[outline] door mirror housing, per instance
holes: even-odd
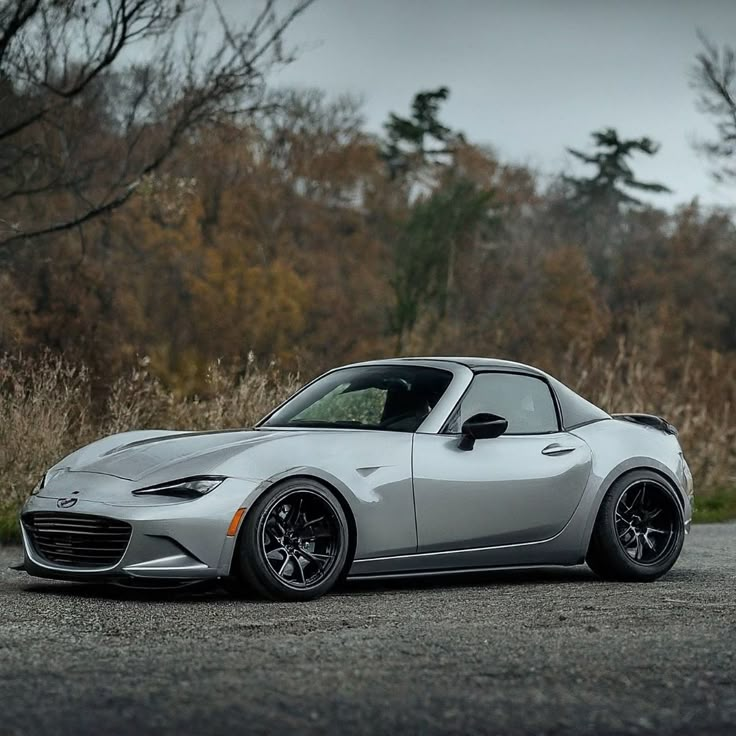
[[[508,427],[508,422],[505,418],[489,413],[479,413],[470,417],[463,423],[461,431],[462,435],[458,448],[462,450],[472,450],[476,440],[483,439],[490,439],[498,437],[506,431]]]

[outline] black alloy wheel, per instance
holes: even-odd
[[[278,484],[266,491],[246,513],[234,557],[230,581],[245,589],[276,600],[309,600],[324,594],[335,585],[349,565],[350,533],[345,511],[335,493],[326,486],[311,478],[294,478]]]
[[[604,497],[597,515],[585,561],[596,574],[605,579],[642,582],[655,580],[664,574],[674,565],[681,551],[685,534],[683,508],[676,489],[663,477],[651,470],[641,469],[624,474],[613,483]]]
[[[311,490],[296,490],[278,499],[264,512],[259,530],[259,543],[274,575],[286,585],[300,589],[307,589],[317,585],[329,576],[337,560],[341,542],[341,529],[336,510],[328,500]]]
[[[671,493],[655,482],[643,480],[632,483],[619,498],[615,510],[616,527],[619,541],[625,551],[632,559],[640,564],[650,565],[655,564],[666,556],[676,537],[679,513]]]

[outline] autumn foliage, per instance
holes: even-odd
[[[358,104],[347,98],[332,100],[315,91],[273,93],[272,105],[252,119],[200,126],[159,170],[146,176],[125,205],[73,229],[17,243],[0,251],[0,352],[10,356],[0,366],[0,404],[3,408],[1,475],[12,477],[13,498],[19,498],[36,473],[70,447],[102,433],[135,426],[235,426],[248,423],[296,385],[296,373],[304,380],[337,363],[402,354],[472,354],[522,360],[546,369],[608,410],[656,412],[678,425],[701,491],[707,497],[733,485],[736,474],[733,409],[736,398],[736,231],[729,215],[689,203],[669,212],[625,195],[630,180],[561,177],[550,183],[446,128],[429,126],[439,113],[442,94],[407,118],[393,117],[383,137],[365,131]],[[21,444],[41,432],[46,439],[30,460]],[[63,193],[50,192],[43,206],[60,208]],[[263,384],[257,402],[250,392],[256,375]],[[598,145],[620,145],[613,130]],[[224,384],[213,379],[212,364],[228,378]]]

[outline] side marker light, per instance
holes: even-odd
[[[239,508],[235,513],[231,521],[227,531],[227,536],[232,537],[236,535],[240,522],[242,518],[246,511],[246,508]]]

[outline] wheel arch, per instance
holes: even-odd
[[[348,543],[348,552],[342,576],[344,578],[349,571],[353,561],[357,547],[358,530],[354,513],[343,491],[331,480],[319,474],[313,473],[305,469],[300,469],[295,472],[281,474],[261,484],[256,493],[251,495],[249,499],[249,507],[253,506],[266,493],[274,487],[288,481],[303,479],[318,483],[327,487],[336,497],[345,515],[348,525],[349,536]],[[232,568],[232,562],[235,557],[235,551],[239,545],[243,527],[241,523],[234,547],[230,565]]]
[[[685,495],[683,490],[672,472],[654,461],[641,458],[637,460],[634,464],[630,464],[614,469],[599,486],[593,510],[589,515],[582,546],[586,554],[590,544],[594,528],[604,499],[613,485],[623,477],[631,473],[639,471],[648,471],[660,476],[671,486],[675,493],[683,518],[685,522]]]

